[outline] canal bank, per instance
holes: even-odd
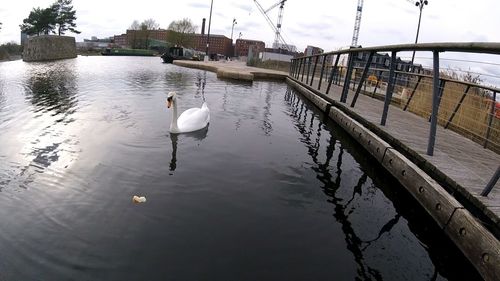
[[[459,164],[446,149],[439,150],[433,158],[425,155],[422,149],[417,148],[426,140],[427,135],[420,136],[412,132],[414,126],[417,127],[426,122],[419,120],[417,124],[403,122],[400,127],[392,127],[393,132],[375,124],[381,108],[368,105],[378,101],[368,99],[364,107],[359,105],[354,109],[347,108],[344,104],[336,101],[341,89],[336,89],[328,96],[289,77],[285,81],[300,92],[340,125],[369,152],[414,196],[470,261],[486,280],[500,280],[500,245],[498,238],[500,226],[498,198],[499,189],[495,187],[488,198],[481,198],[479,194],[481,187],[482,178],[474,166],[476,161],[489,162],[493,166],[498,164],[495,155],[485,155],[480,151],[474,154],[475,148],[469,148],[467,144],[459,147],[461,151],[471,154],[470,160]],[[284,74],[269,70],[247,67],[243,63],[200,62],[187,62],[175,61],[177,65],[207,70],[216,72],[218,77],[252,81],[258,77],[280,77]],[[400,131],[411,131],[402,137]],[[410,113],[404,113],[403,117],[413,115]],[[362,96],[358,102],[362,105]],[[453,138],[461,137],[455,134]],[[457,145],[452,143],[448,146]]]

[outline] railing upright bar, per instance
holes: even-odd
[[[349,53],[348,60],[348,66],[345,79],[344,82],[342,93],[340,98],[340,102],[345,103],[347,99],[349,88],[351,80],[351,75],[352,75],[354,56],[358,53]]]
[[[305,67],[306,62],[306,58],[302,58],[301,61],[302,59],[303,69],[302,67],[302,72],[301,81],[303,82],[304,75],[306,66]]]
[[[309,84],[309,80],[310,70],[312,62],[312,57],[309,57],[309,62],[306,64],[308,65],[307,69],[306,84],[306,85]]]
[[[336,71],[340,56],[340,54],[338,54],[335,61],[334,66],[333,64],[332,68],[328,84],[326,92],[326,94],[327,96],[331,87],[332,82]]]
[[[380,80],[382,77],[382,75],[383,71],[379,71],[379,75],[377,76],[377,80],[374,91],[373,92],[371,96],[373,99],[374,95],[375,97],[376,91],[380,82]]]
[[[294,60],[292,58],[289,70],[289,76],[291,76],[294,64]]]
[[[459,102],[456,106],[452,114],[447,122],[444,127],[446,129],[447,129],[449,125],[452,121],[454,117],[458,111],[462,103],[471,87],[470,85],[467,85],[466,89],[461,98]]]
[[[495,173],[490,180],[483,191],[481,192],[481,196],[488,196],[488,195],[491,191],[497,182],[500,177],[500,166],[498,166],[496,171]]]
[[[315,64],[314,65],[311,79],[310,84],[311,88],[312,87],[314,79],[315,73],[319,58],[319,56],[316,56]]]
[[[433,51],[433,90],[432,109],[430,129],[427,150],[427,155],[433,156],[435,142],[437,126],[437,121],[439,105],[439,93],[440,91],[439,86],[440,82],[439,73],[439,51]]]
[[[422,76],[418,76],[418,78],[417,82],[414,87],[410,96],[406,103],[406,104],[403,110],[406,111],[416,91],[422,79]]]
[[[491,129],[492,121],[495,114],[496,106],[496,98],[497,92],[493,92],[492,99],[491,107],[489,117],[487,130],[485,140],[483,147],[486,148],[487,144],[488,143]]]
[[[362,86],[364,83],[366,79],[368,72],[374,53],[372,50],[370,53],[361,77],[355,94],[352,101],[350,106],[353,107],[355,106],[356,102],[361,90]]]
[[[318,90],[321,90],[321,86],[324,73],[325,66],[326,64],[326,60],[327,56],[325,54],[323,57],[323,61],[321,70],[319,82],[318,86]]]
[[[442,96],[444,92],[446,81],[444,79],[440,79],[439,85],[438,102],[438,110],[440,105],[440,104]],[[428,120],[429,122],[431,121],[431,117],[430,115]],[[439,115],[439,112],[438,113]]]
[[[385,126],[388,113],[389,106],[391,102],[394,88],[394,82],[395,70],[396,58],[397,52],[393,51],[392,53],[390,67],[389,78],[385,97],[384,102],[384,106],[381,121],[381,126]]]

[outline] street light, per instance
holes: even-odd
[[[211,18],[212,14],[213,0],[211,0],[210,12],[209,21],[207,37],[206,48],[206,54],[204,60],[207,61],[208,61],[209,57],[209,44],[210,36]]]
[[[417,44],[419,33],[420,26],[422,13],[423,7],[426,5],[428,5],[428,1],[426,0],[419,0],[415,2],[415,4],[418,8],[419,6],[419,18],[417,30],[415,42],[415,44]],[[415,50],[414,49],[412,56],[411,65],[413,70],[413,66],[415,54]]]
[[[231,42],[233,38],[233,35],[234,25],[237,24],[236,20],[237,19],[233,18],[232,26],[231,37]]]

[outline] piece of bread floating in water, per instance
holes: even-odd
[[[141,197],[134,195],[132,199],[132,202],[135,203],[142,203],[146,202],[146,198],[143,196]]]

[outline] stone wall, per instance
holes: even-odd
[[[77,57],[76,50],[76,45],[74,37],[65,36],[45,35],[29,37],[24,46],[23,55],[23,61],[43,61],[52,60],[73,58]]]

